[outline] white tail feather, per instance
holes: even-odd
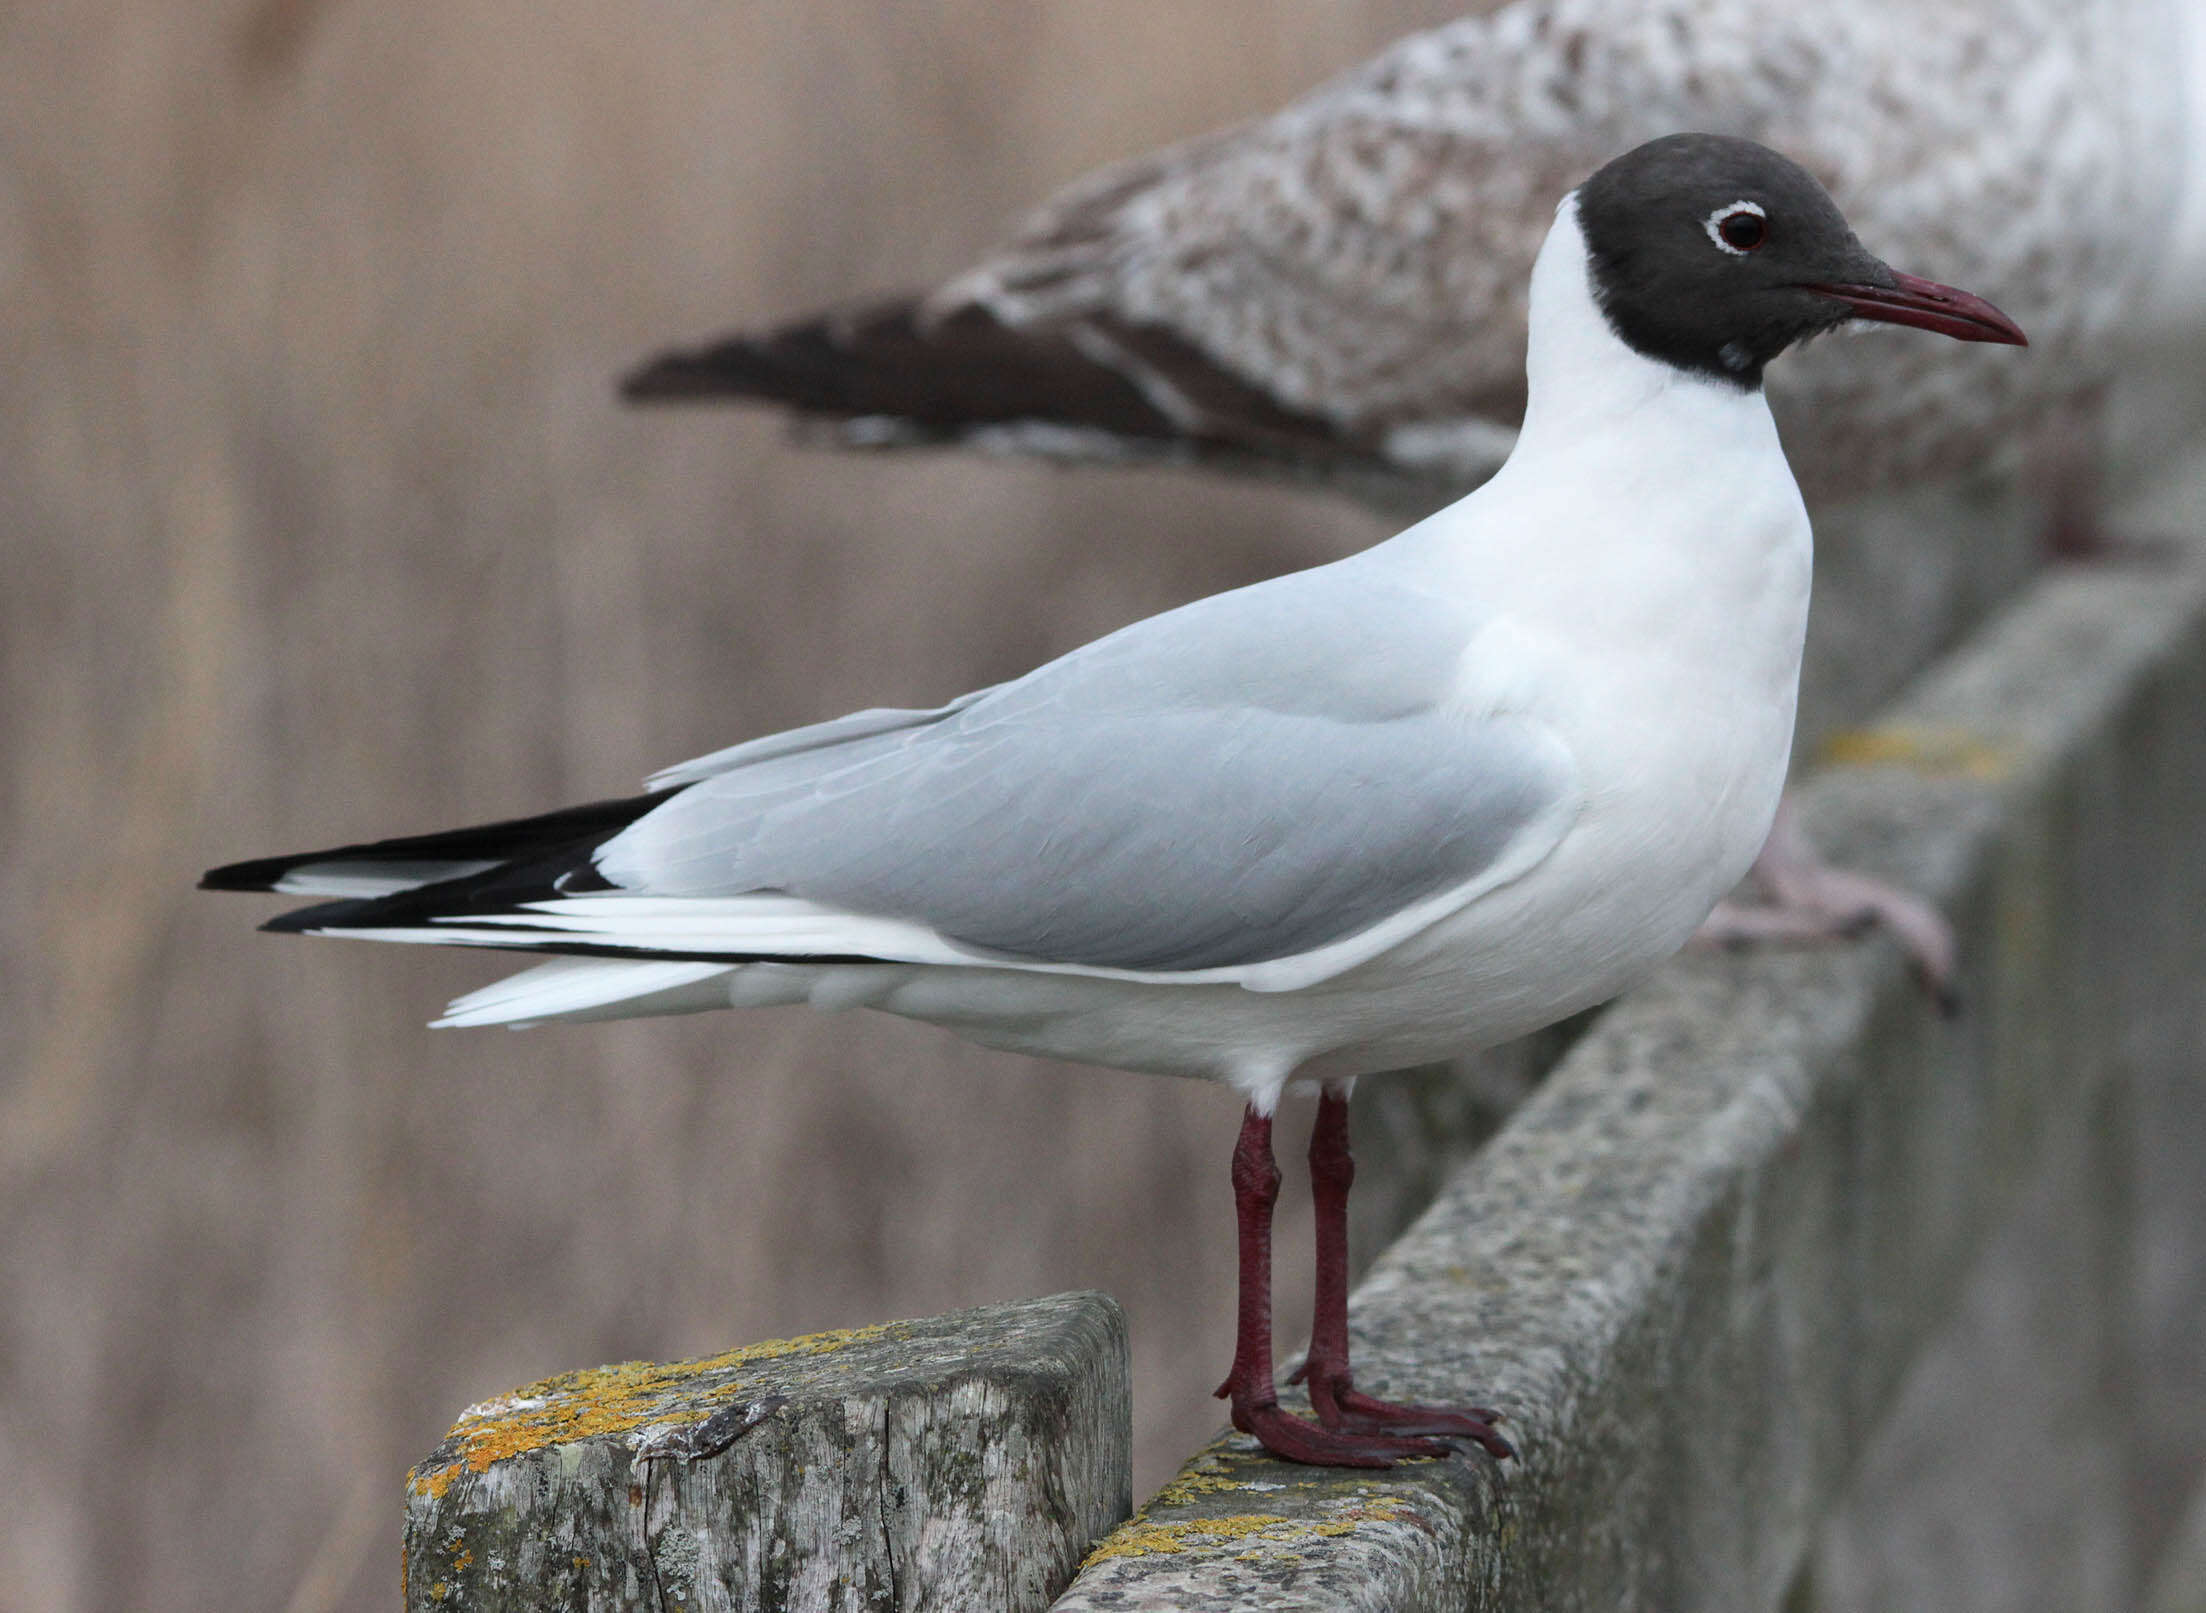
[[[725,898],[648,897],[622,894],[580,896],[528,903],[515,912],[478,914],[405,926],[343,925],[310,933],[389,942],[527,948],[567,942],[665,952],[725,951],[780,955],[859,955],[892,961],[967,964],[991,961],[914,922],[850,914],[794,898],[766,895]]]
[[[561,958],[506,978],[454,1001],[432,1028],[455,1028],[505,1024],[517,1028],[553,1019],[573,1021],[624,1018],[703,1011],[730,1006],[729,977],[737,972],[736,966],[707,963]]]
[[[383,860],[341,859],[293,866],[269,888],[286,895],[333,898],[374,898],[487,871],[499,865],[495,860]]]

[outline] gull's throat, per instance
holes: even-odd
[[[1534,266],[1528,298],[1527,399],[1518,452],[1579,440],[1608,421],[1620,420],[1682,388],[1721,395],[1765,411],[1758,388],[1716,380],[1642,354],[1626,341],[1599,302],[1575,192],[1565,198]]]

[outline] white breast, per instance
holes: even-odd
[[[1574,214],[1566,207],[1534,273],[1533,404],[1515,456],[1491,484],[1399,540],[1404,562],[1445,577],[1495,616],[1464,660],[1458,695],[1468,712],[1521,711],[1552,723],[1576,759],[1585,803],[1571,832],[1545,863],[1517,883],[1478,900],[1381,961],[1363,988],[1388,972],[1425,981],[1442,1033],[1490,1041],[1529,1029],[1621,989],[1676,949],[1746,869],[1769,830],[1789,758],[1813,556],[1808,519],[1762,395],[1690,376],[1631,352],[1592,305]]]

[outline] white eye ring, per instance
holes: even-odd
[[[1744,257],[1752,249],[1743,249],[1733,245],[1722,236],[1721,226],[1728,219],[1742,213],[1749,214],[1766,222],[1767,214],[1762,206],[1750,200],[1740,199],[1716,209],[1703,221],[1703,228],[1711,242],[1720,250],[1730,255]]]

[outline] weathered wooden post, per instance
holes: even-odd
[[[404,1552],[405,1601],[410,1613],[649,1610],[1027,1610],[1047,1607],[1087,1550],[1131,1511],[1129,1358],[1124,1316],[1105,1294],[1079,1293],[754,1345],[708,1359],[671,1364],[632,1363],[563,1375],[470,1408],[409,1478]]]

